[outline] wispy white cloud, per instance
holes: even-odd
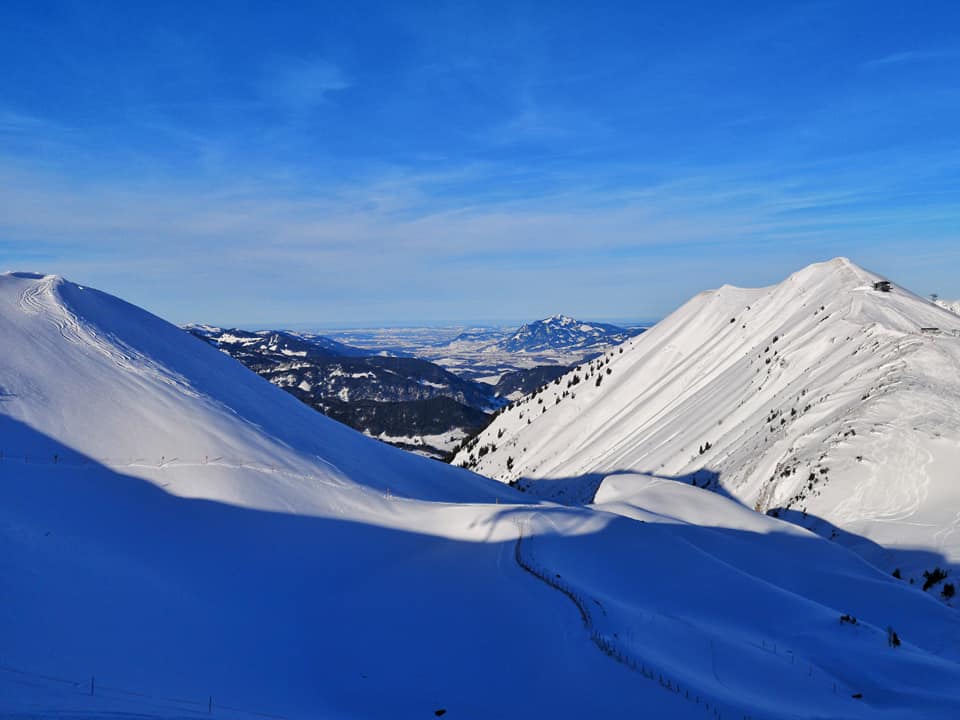
[[[297,110],[308,110],[324,102],[331,93],[348,89],[353,83],[339,66],[325,59],[286,59],[270,64],[263,81],[264,92],[271,99]]]
[[[71,135],[73,131],[69,128],[47,118],[23,112],[15,108],[0,106],[0,138],[6,140],[29,139],[50,141],[56,138]]]
[[[862,63],[861,67],[870,70],[912,63],[925,62],[960,58],[960,49],[946,49],[922,51],[903,51],[894,53]]]
[[[838,182],[805,182],[803,177],[830,177],[821,167],[775,179],[744,167],[741,175],[692,170],[684,176],[612,193],[582,184],[560,188],[556,193],[505,202],[469,203],[470,198],[438,197],[434,190],[451,183],[495,181],[487,167],[418,175],[398,171],[355,184],[304,191],[303,187],[239,179],[213,187],[169,178],[153,184],[71,183],[8,163],[0,166],[0,238],[5,238],[4,254],[39,270],[59,272],[124,295],[176,320],[286,322],[462,318],[466,307],[483,307],[487,317],[521,317],[563,308],[609,316],[612,296],[627,315],[657,316],[701,288],[728,281],[751,281],[743,267],[771,274],[834,253],[861,257],[863,248],[896,256],[904,236],[925,233],[929,245],[949,243],[956,198],[944,197],[939,206],[910,209],[896,204],[897,176],[836,176]],[[247,288],[248,305],[237,307],[235,288]],[[269,294],[269,318],[255,298]],[[441,317],[437,309],[449,307],[456,315]],[[663,267],[678,268],[669,283]],[[752,259],[767,258],[761,268]]]
[[[9,166],[0,170],[0,182],[6,189],[0,199],[0,232],[26,245],[69,244],[117,257],[155,253],[158,258],[174,250],[208,262],[229,250],[232,256],[255,257],[273,264],[324,269],[335,259],[338,269],[363,268],[374,254],[390,258],[394,268],[421,262],[445,263],[487,257],[494,266],[513,255],[542,253],[544,258],[570,253],[579,257],[647,248],[678,248],[744,241],[763,235],[769,244],[818,232],[836,235],[840,228],[867,228],[892,222],[904,226],[916,221],[916,215],[894,201],[901,191],[897,175],[849,176],[834,168],[837,183],[805,182],[804,178],[826,175],[822,168],[790,171],[786,177],[771,178],[742,167],[742,175],[692,170],[684,176],[612,192],[581,181],[538,196],[480,203],[473,197],[437,197],[436,188],[455,183],[496,182],[496,173],[484,166],[443,174],[389,174],[351,185],[316,187],[309,193],[303,187],[264,181],[234,181],[198,190],[197,184],[168,178],[154,184],[122,185],[116,183],[72,185],[51,176]],[[928,206],[922,211],[931,218],[947,218],[954,197],[942,197],[940,209]]]
[[[5,108],[0,108],[0,133],[11,133],[34,132],[48,127],[50,123],[40,118],[24,114]]]
[[[595,142],[606,135],[608,130],[596,117],[564,108],[551,107],[528,98],[523,98],[519,110],[504,120],[478,135],[479,140],[493,144],[506,146],[521,143],[549,143],[555,145],[560,141],[576,138],[582,143],[582,138],[591,138]]]

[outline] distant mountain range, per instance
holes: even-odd
[[[620,327],[604,323],[587,322],[560,315],[525,324],[517,329],[471,328],[462,332],[445,342],[437,342],[417,348],[414,354],[437,363],[463,377],[496,384],[513,372],[534,370],[533,377],[544,372],[536,369],[540,366],[569,367],[596,356],[608,348],[644,332],[647,326]],[[524,374],[512,377],[511,383],[516,383]],[[498,394],[505,397],[511,393],[499,390]]]
[[[464,366],[442,367],[440,361],[413,357],[422,348],[401,346],[361,348],[320,334],[274,330],[251,331],[200,324],[184,325],[185,330],[238,360],[270,382],[286,390],[319,411],[362,432],[398,446],[437,458],[445,458],[458,444],[487,425],[489,416],[509,399],[522,395],[568,371],[567,364],[555,363],[487,372],[485,364],[492,353],[497,357],[523,357],[524,366],[538,354],[553,353],[549,357],[585,359],[598,350],[640,332],[600,323],[587,323],[558,315],[525,325],[513,332],[479,328],[460,334],[449,345],[469,345]]]
[[[290,392],[319,411],[369,435],[396,439],[395,444],[441,458],[458,442],[487,423],[487,413],[503,405],[491,386],[462,378],[429,361],[414,358],[381,356],[319,335],[274,331],[253,332],[202,325],[190,325],[185,328],[192,334],[235,358],[272,383]],[[430,443],[423,436],[435,436]]]
[[[210,325],[190,324],[183,327],[190,333],[207,341],[238,359],[248,358],[252,361],[259,359],[270,358],[280,361],[301,358],[359,357],[371,355],[368,351],[345,344],[325,336],[315,334],[268,330],[254,332],[236,329],[225,329]]]

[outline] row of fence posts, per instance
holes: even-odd
[[[89,458],[80,456],[72,463],[63,461],[59,453],[50,454],[50,461],[45,463],[43,459],[47,455],[35,454],[33,457],[36,464],[55,464],[87,465],[91,463],[97,463],[107,466],[114,464],[125,464],[122,462],[116,463],[116,459],[104,458]],[[22,455],[6,455],[4,451],[0,450],[0,463],[6,459],[15,460],[22,458],[25,463],[29,463],[31,456],[28,452]],[[165,455],[160,457],[157,467],[161,467],[169,462],[176,462],[180,458],[172,458],[168,461]],[[132,458],[125,461],[129,465],[140,462],[146,462],[146,459]],[[209,455],[205,455],[199,464],[206,465],[211,462]],[[276,470],[276,467],[269,466],[261,469]],[[220,461],[223,457],[214,457],[213,462]],[[239,466],[243,467],[244,463],[240,461]]]
[[[96,681],[95,676],[91,676],[90,680],[89,689],[89,695],[92,697],[96,696]],[[208,696],[207,711],[208,714],[212,714],[213,708],[213,701],[212,696]]]
[[[78,681],[49,674],[43,674],[20,669],[12,666],[0,664],[0,672],[42,680],[48,682],[60,683],[71,687],[83,694],[93,698],[124,696],[134,698],[140,698],[145,701],[174,703],[179,705],[206,706],[206,714],[212,715],[215,707],[212,695],[208,695],[206,704],[199,700],[189,700],[181,698],[166,697],[114,687],[110,687],[99,682],[95,675],[91,675],[88,682],[84,681]],[[287,720],[284,716],[220,704],[217,710],[266,718],[270,720]],[[204,712],[196,709],[189,712]]]
[[[568,596],[580,610],[585,626],[591,628],[591,638],[605,653],[636,670],[636,663],[623,660],[628,656],[620,651],[610,653],[609,649],[614,647],[612,642],[593,628],[593,622],[587,601],[578,594],[573,588],[560,581],[558,575],[551,576],[547,571],[529,562],[523,558],[520,549],[520,544],[524,536],[523,529],[520,527],[516,549],[517,562],[526,570],[546,583]],[[778,645],[774,643],[768,646],[763,639],[761,648],[771,650],[775,655],[779,655]],[[795,653],[790,650],[784,650],[790,657],[791,664],[795,664]],[[837,680],[832,680],[832,694],[838,694]],[[813,677],[813,667],[811,662],[808,666],[808,677]],[[743,715],[744,719],[748,720],[751,716]],[[606,646],[602,645],[598,639],[602,639]]]
[[[569,597],[579,610],[585,626],[589,629],[591,640],[601,651],[647,679],[653,680],[655,676],[652,668],[647,668],[646,664],[632,657],[609,638],[595,628],[588,601],[567,584],[562,582],[556,572],[552,575],[544,569],[523,557],[521,546],[524,535],[522,527],[520,528],[515,549],[515,554],[518,565],[544,582]],[[712,711],[713,717],[722,718],[721,710],[715,701],[713,705],[696,694],[691,698],[689,690],[684,690],[683,695],[684,699],[702,706],[707,713]],[[664,679],[663,673],[657,673],[658,683],[666,690],[681,694],[680,684],[672,682],[669,678]],[[751,715],[742,714],[743,720],[753,720]]]

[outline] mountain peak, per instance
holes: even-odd
[[[886,279],[865,269],[845,257],[837,257],[830,260],[811,264],[790,275],[785,282],[790,283],[819,283],[829,284],[835,287],[843,287],[852,288],[871,284]]]
[[[529,396],[501,413],[476,441],[497,448],[472,462],[468,451],[454,459],[496,479],[520,483],[549,499],[590,501],[605,476],[626,471],[685,480],[733,495],[749,507],[781,514],[816,530],[815,515],[841,529],[847,524],[879,545],[894,548],[937,546],[960,568],[960,538],[937,533],[941,508],[960,502],[950,473],[952,448],[960,447],[960,318],[842,257],[804,267],[778,284],[760,289],[730,288],[702,293],[614,355],[585,363],[544,390],[530,405]],[[567,487],[556,478],[579,478],[583,486]],[[905,521],[897,524],[882,521],[893,514]]]
[[[588,352],[595,349],[623,342],[636,333],[617,326],[601,323],[587,323],[562,314],[556,314],[549,317],[523,325],[507,339],[498,344],[498,349],[508,352],[534,353],[559,350],[567,351],[572,350]]]
[[[41,273],[29,271],[5,271],[0,273],[0,277],[6,277],[25,280],[35,280],[56,279],[60,277],[56,275],[48,275]]]

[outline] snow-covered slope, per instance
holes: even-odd
[[[960,300],[947,300],[937,299],[936,304],[956,314],[960,315]]]
[[[624,475],[629,490],[610,489],[609,503],[595,509],[521,503],[523,495],[487,479],[379,444],[325,418],[207,345],[117,298],[49,276],[0,274],[0,623],[0,717],[164,718],[204,715],[222,718],[612,717],[741,718],[951,717],[960,699],[960,620],[954,612],[819,537],[701,490]],[[896,630],[901,646],[889,647],[887,626]]]
[[[302,502],[300,488],[293,489],[294,498],[284,499],[289,477],[317,476],[317,482],[333,485],[358,484],[379,492],[390,486],[394,493],[431,499],[460,500],[490,499],[490,486],[462,473],[452,476],[433,473],[410,484],[408,455],[376,446],[357,453],[358,434],[334,422],[320,418],[316,412],[283,393],[268,392],[266,382],[179,329],[111,296],[49,276],[40,278],[3,275],[4,312],[0,319],[4,348],[0,378],[3,416],[23,429],[5,434],[4,450],[8,459],[29,455],[37,462],[58,455],[64,463],[80,457],[114,466],[132,467],[134,473],[164,484],[171,492],[272,510],[288,510],[292,501]],[[273,473],[275,479],[237,482],[232,466],[248,465]],[[205,475],[230,479],[230,483],[191,480],[200,465]],[[317,456],[326,461],[318,471]]]
[[[776,513],[848,542],[889,572],[901,565],[914,576],[943,563],[960,564],[960,383],[960,318],[894,284],[888,293],[873,287],[880,279],[843,258],[805,268],[774,287],[758,289],[723,288],[700,294],[648,332],[513,405],[453,461],[503,481],[523,480],[519,484],[543,495],[588,502],[605,477],[628,471],[707,485],[759,511]],[[875,544],[903,551],[890,554]]]

